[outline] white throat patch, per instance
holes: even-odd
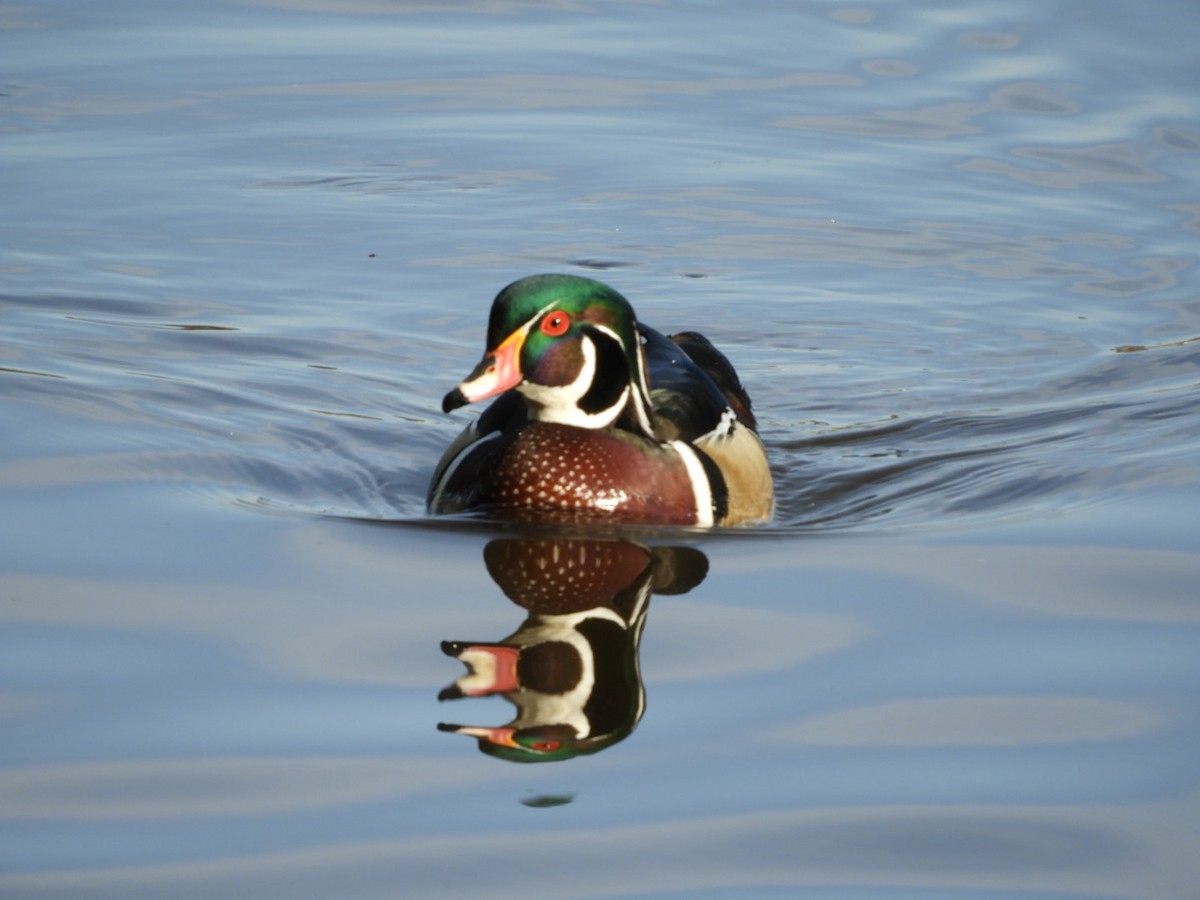
[[[596,348],[592,339],[585,335],[579,340],[584,361],[576,378],[568,384],[555,386],[539,385],[524,380],[517,388],[529,402],[531,418],[537,421],[557,423],[592,429],[604,428],[614,423],[627,403],[629,396],[629,386],[625,387],[614,404],[608,408],[594,413],[589,413],[581,409],[578,404],[580,400],[589,390],[596,374]]]

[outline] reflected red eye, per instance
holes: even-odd
[[[552,740],[542,740],[531,745],[532,749],[543,752],[550,752],[556,750],[561,746],[560,742]]]
[[[540,326],[543,333],[551,337],[557,337],[562,335],[570,328],[570,317],[565,312],[557,311],[553,311],[546,315],[542,320]]]

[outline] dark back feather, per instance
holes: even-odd
[[[657,427],[663,439],[677,439],[691,441],[714,430],[720,423],[723,414],[730,404],[712,374],[699,364],[682,345],[639,322],[638,329],[644,341],[652,405]],[[732,374],[732,365],[704,339],[700,338]],[[734,373],[734,382],[741,389]]]

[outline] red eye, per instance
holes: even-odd
[[[543,752],[551,752],[557,750],[561,746],[560,742],[552,740],[542,740],[531,745],[532,749]]]
[[[569,315],[561,311],[553,311],[546,315],[542,320],[540,326],[543,333],[551,337],[557,337],[563,335],[569,328],[571,323]]]

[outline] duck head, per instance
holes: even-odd
[[[628,409],[630,424],[649,435],[653,433],[644,356],[632,307],[622,295],[603,283],[578,276],[549,274],[526,277],[509,285],[496,296],[491,309],[485,355],[477,367],[443,399],[445,412],[514,390],[525,397],[531,419],[589,428],[608,428]]]

